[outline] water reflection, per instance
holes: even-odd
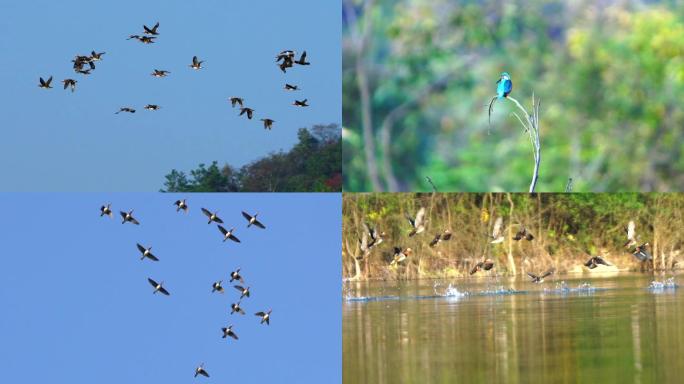
[[[556,382],[679,382],[684,372],[684,329],[678,325],[684,318],[684,291],[666,283],[662,289],[651,287],[652,277],[640,275],[615,277],[588,282],[580,280],[550,281],[540,285],[514,280],[488,281],[480,283],[444,282],[347,283],[343,311],[343,377],[345,383],[478,383],[509,382],[513,383]]]

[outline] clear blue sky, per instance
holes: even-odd
[[[0,187],[1,191],[157,191],[163,185],[164,177],[172,168],[187,170],[214,160],[240,167],[273,151],[288,150],[296,141],[296,130],[316,124],[341,123],[341,88],[340,5],[338,1],[288,0],[120,1],[112,2],[38,1],[0,1],[0,49],[5,60],[0,61],[0,79],[2,83],[0,125],[3,135],[0,145],[0,163],[5,165]],[[275,64],[275,55],[285,49],[306,50],[312,66],[297,66],[284,75]],[[91,76],[73,73],[71,61],[76,54],[88,54],[92,50],[107,52]],[[126,38],[131,34],[142,34],[142,24],[151,26],[160,21],[158,42],[149,46]],[[228,105],[228,96],[243,96],[248,106],[256,110],[256,118],[250,121]],[[38,77],[54,75],[53,90],[38,89]],[[68,77],[79,80],[75,93],[63,90],[60,81]],[[188,68],[194,54],[204,61],[205,69],[196,72]],[[258,118],[269,117],[276,121],[271,132],[265,131]],[[169,77],[160,79],[149,76],[154,68],[172,71]],[[310,108],[298,108],[291,105],[295,98],[309,98]],[[114,115],[120,106],[136,106],[138,113]],[[281,90],[286,82],[301,86],[299,93]],[[141,108],[148,103],[161,105],[162,109],[152,113]]]
[[[341,383],[341,287],[339,283],[341,238],[341,196],[337,194],[188,194],[189,214],[176,213],[173,204],[178,194],[0,194],[4,204],[0,232],[5,235],[0,243],[0,383],[191,383],[196,365],[204,361],[212,379],[197,378],[194,382],[283,383]],[[226,283],[228,272],[239,265],[253,296],[243,301],[247,316],[229,315],[229,304],[240,295],[227,284],[225,294],[210,293],[212,281],[223,279]],[[223,242],[215,225],[208,225],[199,207],[218,209],[228,228],[234,226],[242,243]],[[267,229],[247,228],[240,210],[257,211]],[[160,262],[140,261],[136,242],[152,247]],[[153,295],[147,276],[164,281],[172,296]],[[132,209],[142,225],[121,224],[118,209]],[[241,340],[221,339],[221,328],[231,322]],[[271,326],[261,325],[254,312],[273,308]],[[111,201],[116,218],[99,217],[100,203]]]

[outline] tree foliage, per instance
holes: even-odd
[[[298,143],[288,152],[277,152],[237,169],[227,164],[219,167],[217,160],[208,166],[200,164],[198,168],[190,171],[189,176],[184,172],[173,169],[166,177],[163,192],[305,192],[313,191],[324,192],[341,191],[341,139],[339,126],[335,124],[317,125],[308,130],[303,128],[298,131]]]

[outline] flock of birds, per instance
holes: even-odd
[[[250,286],[245,287],[245,282],[239,267],[229,273],[230,283],[238,282],[242,285],[234,284],[233,288],[239,292],[239,299],[230,305],[231,315],[236,314],[245,315],[245,311],[241,305],[243,298],[250,298]],[[223,241],[230,240],[237,243],[241,242],[239,238],[235,236],[235,228],[227,229],[223,226],[224,222],[218,215],[218,211],[211,211],[205,208],[201,208],[202,213],[208,218],[208,224],[215,223],[223,237]],[[146,247],[139,243],[135,243],[140,255],[140,261],[147,259],[156,262],[160,260],[158,256],[153,254],[151,246]],[[242,211],[242,215],[247,222],[247,228],[254,227],[266,229],[265,225],[257,218],[258,213],[252,214]],[[153,289],[153,294],[159,293],[166,296],[170,295],[169,290],[165,287],[163,282],[148,277],[148,281]],[[132,209],[128,211],[120,211],[121,220],[122,224],[130,223],[136,225],[140,225],[140,221],[134,217]],[[265,311],[259,311],[254,314],[260,318],[260,324],[270,325],[272,309]],[[231,324],[221,328],[223,339],[229,337],[238,341],[238,336]],[[180,199],[174,202],[177,212],[188,213],[189,209],[186,199]],[[100,206],[100,217],[109,216],[111,219],[114,215],[110,203]],[[218,280],[211,284],[212,292],[224,293],[223,280]],[[202,362],[195,370],[195,378],[199,375],[210,377]]]
[[[630,221],[625,229],[627,241],[623,246],[640,262],[643,269],[653,258],[648,250],[649,242],[640,242],[636,232],[636,227],[634,221]],[[364,221],[361,237],[358,239],[360,252],[356,259],[361,260],[369,256],[372,250],[385,241],[387,234]],[[426,209],[422,206],[414,216],[405,215],[411,227],[407,237],[413,237],[426,231],[428,221],[425,217]],[[403,248],[399,246],[393,246],[392,260],[388,260],[390,267],[404,265],[413,252],[412,248]],[[488,240],[492,245],[502,243],[505,239],[503,228],[503,219],[499,217],[495,220],[491,234],[487,234]],[[469,273],[473,275],[480,271],[491,271],[495,266],[495,261],[488,257],[484,257],[473,264]],[[511,240],[517,241],[533,241],[535,237],[523,224],[517,224],[518,229]],[[445,230],[436,234],[428,244],[429,248],[434,248],[444,241],[452,240],[452,233],[449,229]],[[591,256],[588,251],[590,258],[582,264],[589,269],[596,269],[599,265],[612,266],[603,256]],[[551,267],[541,273],[526,272],[533,283],[542,283],[545,278],[555,273],[555,267]]]
[[[102,56],[107,52],[99,52],[93,51],[88,55],[76,55],[72,61],[74,72],[86,76],[91,74],[96,68],[96,62],[102,61]],[[285,50],[276,55],[276,64],[284,74],[288,68],[292,68],[296,65],[307,66],[311,64],[306,58],[308,54],[304,50],[298,59],[294,50]],[[126,40],[136,40],[147,45],[155,43],[160,34],[158,30],[160,23],[158,22],[152,27],[143,24],[143,35],[132,34]],[[244,98],[233,96],[228,99],[234,109],[238,104],[240,108],[239,116],[245,115],[250,121],[253,117],[255,112],[253,108],[245,106]],[[43,89],[52,89],[53,75],[45,79],[40,76],[38,86]],[[199,70],[203,69],[204,60],[200,60],[197,56],[193,56],[192,61],[188,66],[193,70]],[[70,88],[71,92],[75,91],[78,80],[71,78],[62,79],[64,89]],[[150,76],[158,78],[166,77],[172,72],[161,69],[154,69]],[[260,119],[265,129],[271,130],[275,120],[267,117]],[[135,113],[137,108],[130,106],[123,106],[114,114],[125,113]],[[296,99],[291,103],[296,107],[309,107],[308,99],[300,100]],[[283,89],[287,91],[298,91],[302,88],[297,85],[286,83]],[[147,104],[142,108],[149,111],[157,111],[162,107],[157,104]]]

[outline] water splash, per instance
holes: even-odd
[[[480,295],[508,295],[515,294],[524,293],[524,291],[519,291],[511,288],[507,288],[502,285],[498,285],[500,286],[496,286],[489,288],[488,288],[479,292]]]
[[[543,292],[546,294],[579,294],[590,295],[594,293],[594,292],[600,288],[594,287],[591,283],[585,282],[579,283],[576,287],[572,287],[568,285],[565,281],[557,282],[554,288],[544,288]]]
[[[671,277],[666,279],[661,282],[656,280],[652,281],[648,287],[649,290],[656,292],[662,292],[666,290],[671,290],[675,289],[680,286],[675,282],[674,277]]]
[[[455,287],[450,284],[449,284],[444,293],[444,297],[456,298],[460,298],[468,295],[469,293],[466,291],[460,291]]]

